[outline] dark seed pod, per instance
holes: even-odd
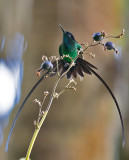
[[[52,70],[53,68],[53,63],[52,65],[51,61],[45,61],[42,63],[40,68],[41,68],[45,70]]]
[[[105,45],[104,45],[107,50],[111,50],[115,48],[114,45],[114,43],[113,43],[109,41],[110,42],[106,42]]]
[[[95,41],[101,41],[103,38],[103,34],[98,32],[97,32],[92,35],[94,36],[92,36]]]

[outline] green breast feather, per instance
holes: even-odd
[[[79,51],[82,47],[81,48],[80,44],[76,43],[74,49],[70,50],[69,48],[69,50],[64,48],[62,45],[62,43],[59,48],[59,52],[60,56],[63,56],[64,55],[69,57],[65,57],[63,58],[64,62],[68,63],[72,63],[70,62],[77,56],[78,52],[78,49]]]

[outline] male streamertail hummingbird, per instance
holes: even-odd
[[[72,75],[76,79],[78,74],[80,77],[84,77],[84,73],[90,74],[91,75],[92,73],[102,82],[109,92],[113,99],[116,105],[120,118],[122,127],[123,141],[123,145],[124,147],[125,140],[124,131],[124,127],[122,115],[117,101],[113,93],[107,84],[98,74],[93,70],[98,68],[95,66],[83,59],[83,55],[78,56],[77,60],[76,58],[78,54],[78,51],[82,50],[82,48],[80,44],[78,43],[77,42],[74,37],[70,32],[65,31],[61,25],[59,26],[61,27],[63,34],[63,38],[62,42],[59,47],[59,55],[64,58],[62,58],[59,60],[58,61],[58,71],[59,71],[61,75],[67,70],[71,62],[71,61],[75,59],[75,65],[71,67],[69,71],[66,74],[67,78],[70,79]],[[35,89],[50,71],[50,70],[47,70],[47,71],[39,80],[30,91],[23,102],[18,111],[12,125],[8,138],[6,146],[6,151],[8,150],[8,146],[13,129],[15,125],[17,119],[23,107],[30,96]],[[51,68],[51,72],[52,71],[57,73],[57,64],[55,60],[51,65],[51,61],[47,61],[45,64],[43,63],[39,69],[40,70],[44,69],[45,71],[47,67],[48,68]],[[44,65],[45,67],[46,68],[42,68]],[[49,66],[46,67],[46,64],[47,65]],[[50,76],[51,78],[51,75]]]

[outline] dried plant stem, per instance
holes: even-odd
[[[41,120],[36,128],[30,143],[26,156],[26,159],[24,160],[29,160],[30,159],[30,155],[35,142],[37,136],[44,121],[47,115],[49,110],[54,98],[54,95],[55,91],[60,79],[62,78],[60,77],[59,77],[56,82],[53,88],[52,94],[51,95],[50,100],[47,107],[45,112],[44,113],[42,118],[41,119]]]
[[[55,93],[58,84],[60,80],[70,69],[74,64],[74,60],[79,56],[77,56],[71,63],[69,67],[66,72],[65,72],[61,75],[59,76],[54,85],[50,98],[48,105],[39,123],[38,125],[37,123],[37,127],[36,127],[30,143],[26,156],[25,160],[30,160],[30,155],[35,142],[37,136],[44,121],[47,115],[52,103],[54,98],[55,98],[55,95],[56,91]]]
[[[26,156],[26,159],[24,160],[30,160],[30,155],[35,142],[37,136],[39,131],[40,131],[40,129],[47,115],[48,111],[45,111],[43,116],[37,128],[36,128],[30,143]]]

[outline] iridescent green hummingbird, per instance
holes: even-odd
[[[72,60],[77,57],[79,51],[83,49],[79,43],[78,44],[74,37],[70,32],[65,31],[61,25],[60,26],[63,32],[63,39],[61,44],[59,47],[59,53],[61,57],[64,57],[58,61],[58,71],[59,71],[61,75],[67,70]],[[117,101],[113,93],[107,84],[94,70],[95,69],[97,69],[97,67],[96,67],[85,60],[83,59],[83,55],[80,55],[75,61],[75,65],[71,67],[71,68],[67,73],[66,75],[69,80],[72,76],[76,79],[78,74],[80,77],[84,77],[84,73],[91,74],[93,73],[104,85],[107,89],[112,97],[116,105],[120,118],[122,127],[123,141],[123,147],[125,142],[124,131],[124,126],[121,112]],[[15,118],[10,131],[7,142],[6,147],[6,151],[8,150],[8,146],[13,129],[15,125],[17,119],[23,107],[30,96],[35,89],[40,83],[49,72],[50,74],[50,71],[57,73],[57,65],[56,61],[52,63],[50,62],[52,61],[46,61],[44,64],[44,62],[38,70],[38,71],[45,70],[48,68],[48,70],[40,79],[34,86],[30,91],[23,102],[18,111]],[[44,65],[45,67],[45,68],[43,67]],[[51,75],[50,76],[51,78]]]
[[[60,26],[63,32],[63,39],[61,45],[59,47],[59,52],[60,56],[63,56],[64,57],[62,61],[61,59],[59,62],[59,72],[60,70],[62,75],[68,68],[72,60],[76,58],[78,54],[79,51],[83,49],[82,48],[80,44],[78,43],[77,42],[74,37],[70,32],[65,31],[61,25]],[[88,62],[83,59],[83,55],[79,55],[81,56],[79,57],[75,60],[75,66],[73,66],[67,74],[67,78],[69,79],[72,75],[75,79],[76,78],[78,74],[80,77],[84,77],[83,71],[84,72],[88,74],[91,74],[90,70],[87,68],[90,67],[96,69],[98,68],[94,66]]]
[[[78,55],[78,51],[83,48],[81,46],[81,45],[77,43],[74,37],[70,32],[64,31],[63,27],[60,25],[61,28],[63,32],[63,39],[61,45],[59,47],[59,52],[60,56],[66,55],[70,57],[71,58],[67,58],[67,57],[63,59],[65,61],[63,62],[70,63],[71,63],[71,59],[72,60]]]

